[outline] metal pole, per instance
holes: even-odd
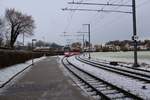
[[[90,25],[91,24],[84,24],[82,25],[87,25],[88,27],[88,33],[89,45],[88,51],[89,57],[87,58],[91,59],[91,53],[90,55],[91,47],[91,43],[90,39],[91,41],[90,37],[91,39],[90,32],[91,31],[90,28],[91,28]]]
[[[134,48],[134,62],[133,67],[138,67],[139,65],[138,66],[137,53],[137,38],[136,40],[137,35],[136,22],[136,4],[135,0],[132,0],[132,5],[133,19],[133,34]]]
[[[33,53],[33,49],[35,48],[33,48],[34,44],[33,42],[37,40],[36,39],[32,39],[32,66],[34,64],[34,60],[33,55],[34,57]]]
[[[24,32],[23,34],[23,47],[24,45]]]
[[[91,41],[90,37],[91,39],[90,34],[90,24],[88,24],[88,29],[89,41],[89,59],[91,59],[90,50],[91,52],[91,42],[90,39]]]
[[[34,62],[33,59],[33,39],[32,41],[32,66]]]
[[[84,33],[83,35],[83,54],[84,52]]]

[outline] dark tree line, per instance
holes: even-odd
[[[0,47],[2,45],[3,39],[3,35],[2,30],[3,32],[2,28],[3,30],[3,22],[1,18],[0,21]]]
[[[106,45],[110,45],[119,46],[122,48],[124,48],[126,44],[130,45],[131,46],[135,45],[134,44],[132,40],[124,40],[122,41],[117,40],[113,41],[110,41],[106,43]],[[148,48],[146,49],[150,49],[150,40],[146,40],[142,41],[141,40],[137,41],[138,46],[144,46]]]
[[[50,48],[57,49],[55,48],[60,49],[64,47],[56,43],[52,43],[41,41],[43,40],[39,40],[35,42],[34,47],[39,47],[43,48],[48,47]],[[27,46],[28,50],[31,50],[32,48],[32,43],[28,43]]]
[[[113,41],[110,41],[105,44],[107,45],[111,45],[120,46],[124,45],[128,43],[129,45],[133,45],[133,41],[129,40],[124,40],[122,41],[117,40]],[[140,40],[136,42],[138,42],[138,45],[143,45],[150,44],[150,40],[147,40],[141,41]]]

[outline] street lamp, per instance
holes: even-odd
[[[91,31],[90,28],[90,24],[82,24],[88,26],[88,31],[89,43],[89,50],[88,48],[89,55],[89,59],[91,59],[90,50],[91,52],[91,44],[90,40],[91,42],[90,31]]]
[[[32,66],[34,64],[33,51],[34,42],[37,41],[36,39],[32,39]]]

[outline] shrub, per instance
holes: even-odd
[[[43,56],[43,53],[39,52],[33,52],[33,55],[32,53],[32,52],[19,51],[9,50],[4,50],[6,51],[3,50],[1,51],[0,52],[0,68],[2,68],[12,65],[20,63],[24,63],[26,61],[30,59],[32,59],[32,55],[34,59],[35,58],[37,58]]]

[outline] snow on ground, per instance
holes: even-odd
[[[108,64],[110,63],[106,61],[102,61],[92,58],[91,57],[90,61],[98,63],[102,63],[100,62],[104,63],[102,62],[106,63],[104,64],[110,67],[111,69],[112,67],[115,68],[125,70],[132,72],[135,72],[143,74],[148,75],[150,76],[150,73],[148,72],[146,72],[138,70],[130,69],[126,67],[123,67],[119,65],[115,66]],[[89,58],[82,57],[81,58],[89,60],[87,59]],[[122,65],[122,64],[121,63],[121,65]],[[125,64],[124,63],[124,65],[125,65]],[[126,64],[126,66],[127,66],[127,65]],[[130,67],[131,67],[131,66],[130,65]],[[145,68],[145,70],[146,70],[146,69]]]
[[[27,61],[24,63],[14,65],[1,69],[0,70],[0,85],[1,87],[3,83],[4,84],[6,82],[19,72],[21,71],[32,64],[32,60],[28,60],[30,61]],[[34,62],[38,62],[39,61],[46,58],[45,56],[42,57],[34,59]]]
[[[65,56],[63,55],[59,56],[61,55],[57,56],[60,60],[61,59]]]
[[[95,52],[91,53],[91,56],[95,58],[99,58],[104,60],[113,61],[120,61],[124,62],[133,63],[134,61],[134,52],[133,51],[123,52],[119,51],[121,52]],[[145,63],[150,64],[150,51],[138,51],[138,62],[141,63]]]
[[[108,53],[104,52],[100,52],[96,53],[91,53],[91,58],[94,60],[108,62],[112,61],[116,61],[120,63],[122,65],[123,65],[127,66],[132,67],[133,63],[133,56],[132,52],[106,52]],[[150,52],[148,51],[146,52],[140,52],[139,56],[138,54],[139,59],[138,57],[138,62],[140,65],[140,67],[138,67],[139,69],[150,70]],[[89,58],[88,57],[88,54],[85,54],[84,58],[85,57]]]
[[[124,76],[114,73],[107,71],[104,70],[99,68],[93,67],[89,65],[83,63],[75,59],[75,57],[70,57],[69,60],[70,61],[74,64],[81,68],[81,69],[85,69],[84,70],[89,72],[94,75],[111,83],[113,83],[113,84],[125,89],[126,90],[127,90],[137,95],[139,95],[146,100],[150,99],[150,84],[142,83],[144,82],[139,82],[138,80],[134,80],[125,76]],[[146,86],[147,89],[142,89],[142,86]]]

